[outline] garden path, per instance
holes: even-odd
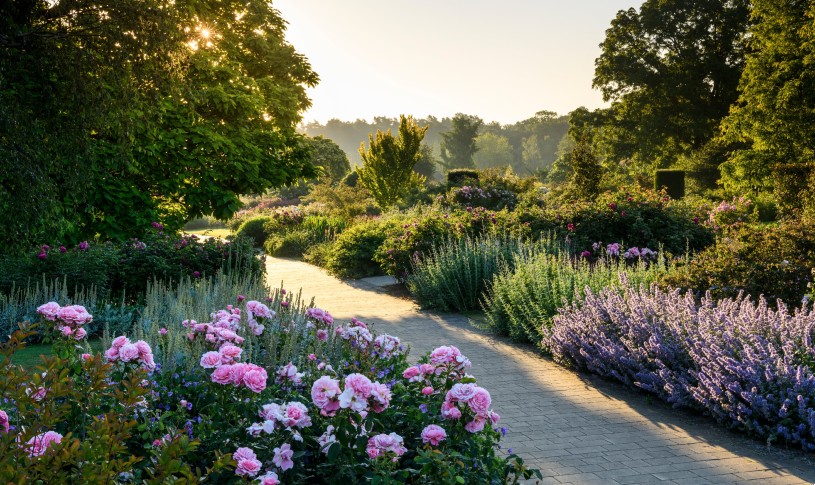
[[[410,300],[389,294],[381,279],[342,281],[331,276],[320,268],[295,260],[267,257],[267,277],[270,285],[277,286],[282,282],[289,291],[302,288],[304,297],[315,296],[315,305],[328,311],[340,322],[355,317],[374,325],[378,331],[396,335],[411,346],[414,359],[440,345],[454,344],[474,363],[471,372],[492,395],[494,408],[509,431],[502,443],[524,458],[527,464],[543,471],[543,484],[743,484],[815,484],[815,458],[794,450],[768,449],[760,443],[718,427],[711,419],[664,405],[614,383],[565,369],[542,357],[534,351],[473,328],[465,315],[423,312]]]

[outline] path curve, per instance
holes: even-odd
[[[524,458],[528,465],[542,470],[545,484],[744,484],[815,484],[815,457],[793,450],[768,449],[760,443],[719,427],[710,419],[689,412],[674,410],[660,402],[652,403],[643,395],[596,377],[578,374],[557,365],[532,351],[473,328],[466,317],[458,314],[440,314],[422,311],[412,301],[391,295],[364,280],[343,281],[333,277],[320,268],[295,260],[267,257],[267,279],[270,285],[296,291],[301,288],[307,300],[313,296],[317,306],[328,311],[341,323],[355,317],[374,325],[376,330],[396,335],[411,346],[411,357],[415,359],[439,345],[450,344],[457,346],[474,363],[471,372],[492,395],[494,408],[509,431],[502,443]]]

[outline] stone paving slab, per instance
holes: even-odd
[[[411,355],[414,359],[440,345],[453,344],[474,362],[471,372],[492,395],[495,408],[509,432],[502,443],[524,458],[529,465],[541,470],[545,478],[541,483],[562,484],[815,484],[815,457],[796,450],[769,449],[761,443],[720,427],[709,418],[646,399],[644,395],[594,376],[577,374],[542,357],[533,350],[475,329],[465,315],[423,312],[410,300],[388,294],[382,287],[363,281],[340,281],[321,269],[296,260],[267,257],[267,279],[275,287],[282,281],[287,290],[302,290],[307,301],[314,295],[316,305],[328,311],[340,322],[356,317],[375,326],[378,331],[396,335],[411,346]]]

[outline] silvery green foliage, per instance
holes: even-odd
[[[478,309],[484,293],[488,290],[495,274],[499,273],[502,269],[509,270],[538,254],[555,252],[557,244],[550,238],[532,241],[510,236],[487,235],[479,237],[468,236],[457,239],[449,239],[444,243],[433,248],[421,258],[413,261],[413,270],[406,282],[409,289],[422,307],[436,308],[445,311],[469,311]]]
[[[618,259],[600,259],[593,262],[570,255],[567,251],[560,251],[555,254],[543,253],[505,268],[495,277],[491,288],[486,294],[483,304],[487,319],[485,326],[492,331],[519,340],[539,344],[543,335],[541,328],[550,326],[559,309],[582,297],[586,287],[596,290],[608,287],[620,287],[620,274],[625,274],[633,285],[650,284],[658,280],[666,270],[666,263],[662,256],[650,263],[640,260],[633,263]]]
[[[200,355],[211,349],[200,337],[191,341],[188,337],[190,330],[181,323],[187,320],[194,320],[200,323],[212,322],[212,314],[231,305],[242,308],[243,314],[240,336],[244,338],[242,360],[273,369],[291,362],[297,365],[310,353],[314,353],[319,347],[321,355],[332,358],[339,353],[336,334],[330,331],[327,342],[321,342],[310,336],[306,326],[305,310],[313,305],[313,301],[307,302],[303,301],[300,294],[268,288],[260,278],[235,274],[220,274],[212,278],[194,279],[184,279],[176,286],[154,281],[148,288],[145,307],[129,335],[135,340],[146,340],[153,349],[156,361],[161,363],[164,370],[173,369],[190,370],[198,366]],[[263,322],[265,329],[260,336],[255,336],[245,327],[246,321],[245,308],[237,299],[237,295],[245,295],[245,301],[256,300],[264,303],[276,313],[275,317]],[[109,347],[114,335],[107,331],[103,339],[104,346]]]
[[[780,440],[800,445],[806,450],[815,450],[815,312],[807,303],[791,312],[782,302],[774,311],[763,298],[756,302],[744,297],[714,301],[708,293],[698,305],[690,293],[682,294],[677,290],[664,292],[656,287],[629,287],[626,291],[604,290],[598,293],[588,288],[584,299],[561,310],[550,330],[544,327],[543,345],[551,350],[557,361],[599,374],[648,391],[677,406],[685,406],[706,411],[721,423],[770,440]]]

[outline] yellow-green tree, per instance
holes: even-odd
[[[369,146],[367,150],[363,141],[359,150],[363,163],[357,170],[359,183],[370,192],[379,206],[383,208],[391,207],[412,189],[421,187],[426,177],[414,172],[414,166],[421,157],[421,146],[427,127],[420,127],[411,116],[400,115],[398,137],[394,137],[389,129],[386,133],[379,130],[374,134],[369,135]]]

